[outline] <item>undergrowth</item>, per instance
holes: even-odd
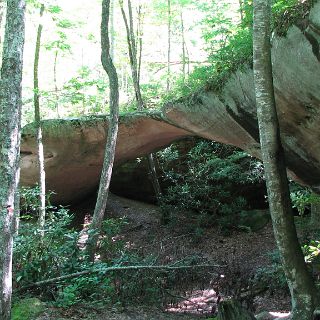
[[[234,218],[243,210],[249,208],[244,191],[254,185],[256,189],[264,176],[260,169],[260,162],[235,148],[199,138],[191,140],[191,145],[189,151],[184,150],[183,145],[174,144],[158,153],[163,177],[169,184],[162,199],[162,208],[164,215],[164,220],[174,222],[176,214],[181,213],[187,216],[193,223],[185,224],[191,226],[196,237],[201,238],[203,228],[219,224],[223,229],[235,228],[238,221]]]
[[[149,269],[148,266],[160,264],[158,255],[143,255],[129,246],[121,234],[127,223],[125,218],[117,219],[111,218],[104,221],[99,243],[98,258],[93,265],[89,260],[84,249],[86,230],[75,230],[72,226],[73,215],[65,208],[47,207],[47,215],[43,238],[39,229],[35,210],[40,188],[26,189],[22,192],[24,198],[19,233],[16,237],[14,251],[14,297],[16,302],[27,297],[37,297],[51,305],[65,308],[82,303],[87,305],[104,306],[125,305],[135,303],[151,304],[161,306],[166,303],[168,292],[172,290],[186,290],[191,283],[187,279],[207,281],[207,276],[195,268],[176,270]],[[40,281],[60,277],[81,272],[88,272],[62,281],[58,279],[45,285],[32,285]],[[175,266],[203,263],[195,258],[189,261],[175,262]],[[147,266],[143,269],[129,270],[121,269],[121,266]],[[107,267],[117,267],[121,270],[105,272]]]

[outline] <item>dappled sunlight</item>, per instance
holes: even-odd
[[[172,295],[172,298],[180,301],[178,302],[169,304],[166,309],[167,312],[178,313],[186,314],[185,313],[204,315],[215,314],[217,307],[217,303],[218,297],[215,291],[211,289],[206,289],[204,290],[199,290],[188,292],[187,291],[185,296],[176,296]]]
[[[269,312],[270,315],[278,318],[285,318],[289,316],[290,314],[290,312]]]

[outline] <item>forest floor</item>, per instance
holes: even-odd
[[[240,278],[244,276],[250,278],[265,268],[269,267],[272,262],[269,253],[275,251],[275,241],[273,235],[271,223],[258,232],[248,232],[233,230],[227,235],[217,226],[201,229],[201,235],[196,235],[192,229],[192,222],[185,217],[176,217],[174,222],[166,226],[160,224],[161,214],[159,208],[155,206],[111,195],[107,210],[107,216],[115,218],[125,217],[128,223],[124,228],[121,235],[129,247],[145,255],[152,255],[157,257],[157,263],[167,264],[193,257],[214,264],[227,266],[226,275],[219,275],[227,278],[228,271],[231,276]],[[72,307],[68,309],[50,308],[37,320],[66,319],[99,319],[103,320],[152,319],[188,319],[211,318],[216,308],[216,302],[218,298],[215,281],[211,274],[204,270],[201,283],[192,283],[192,288],[187,289],[183,288],[178,295],[178,302],[156,307],[135,306],[135,307],[108,308],[81,306]],[[290,308],[290,300],[287,293],[276,290],[270,293],[270,290],[257,295],[252,302],[255,314],[265,311],[272,312],[287,312]],[[78,225],[82,224],[85,214],[92,214],[93,202],[89,201],[74,209],[78,218]],[[223,279],[222,283],[227,285],[231,294],[233,287],[238,285],[234,279],[229,280]]]

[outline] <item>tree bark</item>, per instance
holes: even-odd
[[[135,94],[136,99],[139,111],[144,109],[144,104],[141,93],[140,86],[140,80],[138,76],[138,70],[137,51],[136,42],[134,32],[133,23],[133,19],[131,2],[132,1],[128,0],[129,22],[127,16],[125,12],[122,0],[119,1],[119,2],[127,34],[127,39],[129,54],[129,58],[131,69],[133,83]]]
[[[239,2],[239,9],[241,22],[245,21],[244,20],[243,4],[243,1],[242,0],[238,0]]]
[[[171,67],[170,69],[171,63],[171,0],[169,0],[167,1],[168,19],[168,38],[167,59],[167,85],[166,89],[168,93],[170,89],[171,80],[170,82],[171,74]]]
[[[182,51],[182,70],[183,80],[183,84],[185,83],[186,73],[186,51],[185,34],[184,22],[183,13],[183,9],[181,9],[181,16],[180,14],[181,22],[181,33]]]
[[[110,56],[113,62],[114,64],[115,62],[115,30],[114,25],[115,7],[115,0],[111,0],[110,3]]]
[[[53,71],[54,81],[55,99],[55,108],[57,112],[57,118],[60,118],[59,105],[59,96],[58,92],[57,77],[57,70],[58,52],[59,54],[58,50],[55,50],[54,55],[54,66]]]
[[[143,22],[144,18],[142,10],[142,5],[139,5],[138,12],[137,34],[137,57],[138,55],[137,61],[138,59],[137,66],[137,71],[139,82],[140,85],[141,73],[142,57],[143,37]]]
[[[118,76],[110,55],[110,51],[109,28],[108,28],[110,8],[110,0],[103,0],[102,5],[101,39],[101,46],[102,50],[101,57],[102,64],[104,69],[107,73],[109,78],[110,92],[110,116],[108,132],[103,167],[101,175],[98,194],[92,222],[90,226],[88,243],[87,244],[87,250],[90,260],[94,262],[94,258],[97,246],[98,239],[101,229],[107,202],[114,160],[117,136],[118,132],[119,108],[119,93]]]
[[[141,92],[140,83],[140,70],[139,72],[140,65],[137,60],[137,43],[135,38],[133,23],[132,6],[130,0],[128,2],[129,21],[128,21],[124,8],[122,0],[119,1],[123,18],[125,25],[127,33],[127,38],[129,53],[129,57],[132,74],[132,77],[138,109],[141,112],[145,107]],[[155,193],[156,198],[159,203],[162,195],[160,184],[158,178],[153,154],[149,154],[147,157],[149,168],[149,172],[151,180]],[[141,60],[142,44],[142,37],[139,42],[140,46],[139,60]]]
[[[45,198],[46,194],[45,181],[44,154],[44,151],[42,139],[42,129],[41,125],[40,104],[39,79],[39,63],[41,43],[41,39],[43,26],[41,20],[42,19],[45,7],[44,4],[41,4],[40,11],[40,20],[37,31],[37,36],[35,49],[34,66],[34,97],[35,119],[35,123],[37,135],[38,160],[39,184],[40,193],[39,196],[39,224],[40,232],[41,236],[44,236],[44,231],[46,211],[46,207]]]
[[[273,85],[270,43],[270,30],[271,0],[254,0],[254,44],[253,48],[254,52],[254,76],[257,110],[257,114],[259,125],[260,137],[260,141],[267,185],[269,206],[272,219],[274,232],[291,295],[292,301],[292,315],[294,320],[311,320],[317,301],[317,295],[315,286],[312,278],[307,269],[299,242],[297,236],[291,206],[289,194],[283,148],[281,144],[279,126],[275,102]]]
[[[25,16],[25,4],[24,0],[7,0],[7,6],[6,21],[1,72],[0,99],[0,139],[1,143],[0,162],[0,241],[0,273],[1,279],[0,290],[1,294],[0,301],[0,318],[3,320],[9,320],[11,311],[12,279],[12,261],[13,235],[15,231],[15,221],[14,219],[15,207],[19,177],[20,134],[21,130],[21,105],[22,107],[21,94],[22,68],[25,24],[24,20]]]
[[[4,11],[4,0],[0,0],[0,47],[2,44],[2,23]]]

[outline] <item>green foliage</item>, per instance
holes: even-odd
[[[252,65],[253,46],[252,39],[253,12],[252,1],[245,1],[243,8],[243,21],[235,19],[236,12],[232,15],[231,5],[229,1],[215,1],[206,2],[199,2],[198,6],[206,15],[202,22],[203,26],[203,38],[206,44],[206,48],[210,64],[205,66],[196,66],[185,82],[181,79],[176,81],[176,85],[171,92],[164,100],[170,100],[182,97],[199,90],[205,86],[206,89],[211,89],[220,94],[220,92],[226,82],[235,71],[245,66]],[[307,15],[314,2],[313,0],[304,1],[296,0],[275,0],[272,7],[272,29],[279,35],[284,37],[289,27]]]
[[[298,0],[275,0],[272,8],[273,16],[273,27],[277,34],[281,36],[285,36],[289,27],[307,16],[311,8],[315,2],[315,0],[308,0],[304,1]]]
[[[95,274],[95,275],[82,276],[78,278],[72,279],[66,284],[58,286],[59,290],[58,295],[54,304],[60,307],[68,307],[76,304],[82,301],[90,302],[103,300],[105,303],[110,302],[112,296],[115,294],[113,285],[110,278],[104,275]]]
[[[81,246],[80,239],[81,233],[72,229],[70,226],[73,216],[65,209],[61,208],[55,212],[47,211],[47,218],[44,233],[44,237],[41,237],[37,225],[32,221],[22,221],[20,225],[20,232],[15,241],[14,254],[14,274],[15,284],[17,288],[43,280],[58,277],[69,274],[90,269],[92,266]],[[53,296],[55,306],[65,307],[73,305],[82,301],[96,301],[100,300],[109,301],[115,293],[112,283],[112,276],[109,277],[102,273],[96,273],[78,277],[64,282],[39,288],[36,292],[40,291],[43,297],[49,299]],[[120,257],[124,251],[124,242],[119,242],[115,239],[118,233],[125,222],[122,220],[111,219],[104,222],[104,233],[102,234],[101,255],[107,251],[110,264],[115,259]],[[97,262],[94,268],[102,268],[109,265],[104,262]]]
[[[35,298],[27,298],[18,301],[13,304],[12,311],[11,319],[14,320],[34,320],[38,316],[44,311],[44,305],[39,299]]]
[[[310,242],[309,243],[304,245],[303,248],[303,250],[305,257],[306,262],[310,263],[313,262],[317,262],[318,265],[320,262],[320,241],[318,240],[310,240]]]
[[[15,259],[14,272],[18,287],[31,283],[77,271],[81,266],[81,258],[82,254],[77,244],[79,234],[73,230],[69,228],[72,218],[68,210],[61,208],[56,212],[47,212],[44,237],[40,237],[40,231],[36,222],[32,221],[21,221],[19,233],[15,241],[14,254]]]
[[[38,185],[36,185],[36,186],[32,188],[28,187],[21,187],[19,191],[21,200],[20,202],[20,206],[21,218],[24,219],[31,219],[37,216],[38,215],[39,203],[40,189]],[[50,203],[50,197],[51,197],[53,193],[49,191],[46,194],[46,199],[47,209],[51,209],[53,208],[51,204]]]
[[[283,268],[280,259],[280,255],[278,251],[274,251],[267,254],[271,260],[271,265],[263,268],[259,268],[256,273],[254,281],[260,287],[264,288],[266,287],[273,291],[274,290],[288,290],[287,282]]]
[[[304,215],[307,210],[310,210],[311,206],[311,204],[315,204],[320,202],[320,196],[312,192],[309,188],[300,186],[300,185],[294,182],[290,182],[290,195],[293,207],[297,209],[300,215]]]
[[[163,271],[151,270],[125,270],[107,273],[103,272],[105,268],[111,266],[144,265],[156,265],[158,257],[148,255],[143,257],[136,252],[126,243],[121,235],[121,230],[127,224],[126,219],[109,219],[104,221],[98,253],[100,258],[94,265],[94,270],[101,269],[101,272],[91,273],[40,287],[27,291],[31,294],[40,294],[42,299],[52,301],[53,305],[60,307],[68,307],[84,301],[88,304],[125,304],[129,302],[158,303],[162,301],[165,288],[181,282],[181,276],[191,271],[172,272],[168,273]],[[78,272],[92,270],[92,264],[87,258],[83,249],[83,240],[81,236],[85,236],[85,229],[84,234],[71,228],[72,215],[65,209],[54,210],[50,207],[47,211],[47,218],[43,237],[41,237],[36,223],[32,220],[33,212],[27,213],[29,220],[21,219],[19,234],[16,238],[14,250],[14,285],[18,290],[27,285],[40,281]],[[38,189],[25,193],[25,197],[30,196],[25,202],[29,204],[26,209],[36,207]],[[184,264],[192,264],[198,262],[195,260],[183,261]]]
[[[108,86],[106,77],[102,77],[97,79],[93,74],[89,67],[84,66],[78,70],[78,74],[65,83],[59,99],[61,104],[65,107],[69,105],[72,106],[76,106],[79,108],[73,108],[74,112],[69,115],[77,116],[87,114],[93,114],[97,113],[106,112],[105,106],[106,102],[106,93]]]
[[[103,261],[107,263],[113,263],[115,259],[122,256],[124,251],[125,243],[123,239],[119,234],[123,228],[127,223],[126,219],[122,218],[116,219],[111,218],[103,221],[102,230],[102,234],[100,244],[100,249]]]
[[[198,221],[195,225],[199,227],[207,224],[211,221],[218,217],[221,224],[226,226],[230,220],[230,216],[241,211],[246,205],[246,201],[238,190],[244,185],[256,182],[262,177],[253,174],[253,169],[256,165],[256,161],[243,152],[237,151],[233,148],[216,143],[199,139],[183,159],[178,149],[173,145],[159,153],[162,168],[164,175],[164,179],[171,183],[163,199],[163,207],[166,212],[176,212],[178,211],[198,213]]]

